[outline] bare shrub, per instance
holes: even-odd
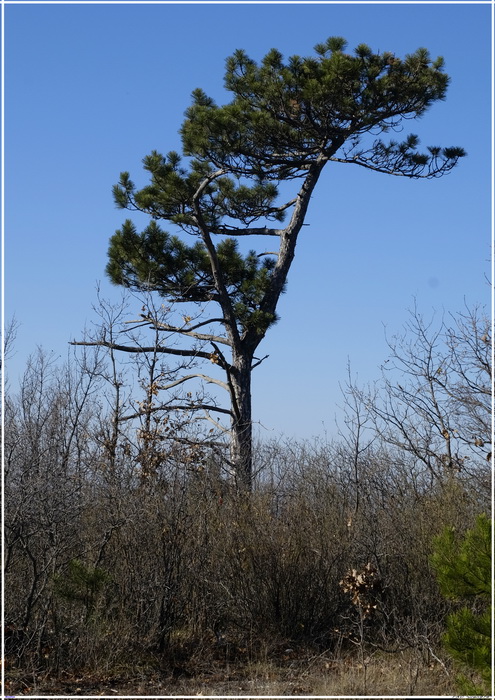
[[[18,392],[5,399],[5,477],[6,646],[8,668],[35,676],[73,671],[115,673],[124,668],[151,669],[175,679],[230,664],[292,663],[294,658],[357,659],[363,668],[358,688],[373,688],[383,654],[409,659],[410,687],[421,688],[421,668],[435,663],[448,672],[439,644],[446,615],[454,605],[442,597],[430,565],[432,538],[448,525],[462,532],[490,502],[484,446],[466,443],[471,430],[483,424],[484,387],[468,401],[466,373],[451,385],[467,410],[459,415],[455,452],[471,450],[470,468],[437,471],[433,451],[446,446],[440,429],[450,403],[440,401],[448,385],[422,379],[415,388],[437,398],[435,441],[426,443],[417,437],[429,435],[423,413],[415,416],[415,444],[400,445],[399,436],[407,430],[394,422],[379,425],[376,398],[353,387],[347,394],[347,417],[342,436],[333,442],[259,442],[254,452],[254,491],[250,494],[238,491],[217,445],[202,440],[194,422],[177,422],[173,413],[149,403],[137,413],[132,389],[153,401],[149,389],[156,367],[139,361],[142,384],[127,383],[126,369],[101,351],[76,358],[60,369],[41,351],[30,360]],[[461,339],[451,350],[461,364]],[[405,417],[403,401],[393,415]],[[483,380],[476,373],[468,375],[473,383]]]

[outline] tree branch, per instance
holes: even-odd
[[[228,392],[229,392],[229,388],[228,384],[222,381],[201,373],[197,373],[193,374],[187,375],[179,379],[165,385],[158,385],[157,388],[159,390],[167,390],[174,387],[179,385],[191,379],[195,378],[199,378],[203,379],[206,383],[210,383],[215,384],[219,386]]]
[[[449,158],[438,163],[438,158],[433,156],[423,163],[408,162],[399,155],[394,158],[392,154],[388,165],[386,161],[381,165],[372,162],[373,156],[368,159],[364,157],[363,152],[350,158],[329,157],[330,161],[346,164],[355,164],[373,171],[389,175],[418,179],[422,178],[427,179],[438,177],[451,170],[457,163],[460,156]]]
[[[228,225],[222,225],[211,229],[212,234],[241,236],[258,235],[274,236],[279,237],[283,231],[283,229],[274,229],[266,227],[238,229],[236,227]]]
[[[205,419],[212,423],[215,427],[223,433],[230,433],[230,430],[226,428],[217,421],[210,416],[208,411],[207,409],[203,409],[205,414]]]
[[[191,350],[171,348],[160,346],[125,346],[102,340],[100,341],[70,341],[69,344],[73,345],[94,347],[98,346],[129,353],[151,353],[155,352],[186,357],[198,357],[211,361],[211,353],[198,350]]]
[[[200,410],[213,411],[227,415],[232,417],[232,413],[230,410],[215,406],[206,404],[200,404],[180,405],[172,404],[170,405],[162,405],[154,407],[147,407],[130,415],[119,417],[119,421],[126,421],[135,419],[147,414],[155,413],[161,411],[195,411]]]
[[[240,339],[237,327],[235,315],[230,297],[223,280],[220,263],[207,226],[202,213],[199,201],[203,192],[212,181],[225,173],[225,169],[220,169],[204,179],[193,196],[192,203],[202,238],[208,253],[215,286],[219,296],[219,302],[223,313],[227,322],[227,332],[231,339],[233,347],[239,348],[240,344]]]
[[[213,322],[218,322],[225,323],[225,319],[210,319],[190,328],[182,328],[163,323],[153,319],[153,317],[143,316],[144,323],[141,325],[151,324],[152,327],[158,330],[168,331],[185,335],[201,340],[212,341],[230,346],[231,346],[231,341],[225,337],[208,334],[195,333],[194,329]],[[126,323],[137,323],[137,320],[131,320]]]
[[[302,228],[312,193],[317,183],[323,168],[329,157],[321,154],[317,161],[311,165],[296,198],[296,203],[289,223],[282,233],[279,254],[271,276],[270,287],[260,304],[260,310],[266,313],[275,314],[278,301],[284,287],[291,264],[294,257],[298,234]],[[252,337],[251,341],[257,346],[263,337],[252,331],[247,331]]]
[[[263,361],[269,357],[269,355],[265,355],[264,357],[260,359],[256,358],[252,358],[258,360],[253,364],[251,366],[251,370],[252,370],[261,364]]]

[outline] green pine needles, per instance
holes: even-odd
[[[353,55],[344,52],[346,41],[335,37],[315,47],[316,57],[304,58],[293,56],[285,64],[279,51],[272,49],[259,65],[240,50],[227,60],[225,86],[235,97],[229,104],[219,107],[199,89],[193,93],[194,103],[185,114],[187,118],[181,130],[185,154],[203,157],[220,168],[228,167],[230,171],[277,180],[299,176],[323,154],[333,160],[341,149],[340,160],[413,177],[436,177],[454,166],[465,153],[461,148],[435,149],[419,154],[415,149],[418,141],[384,144],[379,138],[366,147],[361,140],[371,132],[377,136],[396,126],[404,119],[419,118],[436,101],[445,99],[449,78],[443,71],[443,58],[432,61],[426,49],[421,49],[402,60],[391,53],[375,54],[364,43],[358,46]]]
[[[354,164],[377,172],[412,178],[436,178],[450,171],[465,154],[462,148],[433,146],[419,152],[419,137],[410,134],[403,142],[381,140],[380,136],[410,120],[421,117],[434,102],[444,99],[449,80],[443,69],[443,59],[432,60],[424,48],[402,59],[389,52],[375,54],[365,43],[358,46],[352,54],[345,52],[346,41],[336,36],[315,47],[315,56],[285,58],[274,48],[258,64],[240,49],[226,60],[225,86],[232,100],[220,107],[200,89],[195,90],[181,130],[182,154],[153,152],[142,160],[150,182],[139,190],[125,171],[112,191],[117,207],[146,214],[152,221],[140,234],[128,219],[110,240],[107,273],[113,283],[137,290],[154,291],[172,303],[196,305],[192,316],[205,315],[199,325],[211,327],[211,353],[219,353],[217,342],[230,347],[231,358],[222,355],[220,366],[225,371],[230,401],[231,469],[248,489],[251,483],[251,370],[261,362],[254,356],[269,327],[277,320],[277,304],[284,290],[311,199],[323,169],[330,164]],[[260,248],[242,252],[238,240],[243,235],[262,242]],[[295,181],[292,197],[280,202],[280,191]],[[156,222],[168,222],[178,235],[168,234]],[[174,329],[184,339],[185,329],[167,324],[167,333]],[[197,349],[181,350],[182,356],[198,357]],[[195,338],[207,343],[208,333],[200,333]],[[194,238],[186,243],[181,234]],[[186,332],[194,338],[194,329]]]
[[[99,598],[105,587],[111,580],[110,575],[101,568],[88,566],[76,558],[69,562],[67,571],[65,575],[59,574],[54,577],[54,591],[61,598],[74,603],[79,603],[84,606],[86,613],[85,617],[87,622],[91,617],[96,608]]]
[[[432,560],[442,592],[448,598],[464,601],[468,604],[449,616],[447,620],[447,631],[444,636],[444,642],[447,649],[465,672],[458,677],[460,691],[469,695],[483,695],[491,692],[491,649],[492,645],[491,632],[491,623],[492,609],[490,604],[492,587],[491,572],[491,521],[484,515],[480,515],[473,529],[467,531],[463,538],[459,539],[452,528],[448,528],[435,539]],[[478,677],[473,679],[473,674]]]
[[[220,301],[216,288],[206,247],[200,241],[189,247],[178,236],[171,236],[160,228],[154,220],[140,235],[131,220],[126,220],[121,229],[114,235],[107,265],[107,273],[113,281],[126,287],[152,290],[175,302],[195,302]],[[261,259],[253,250],[244,256],[239,253],[237,240],[228,237],[218,243],[215,250],[222,272],[223,282],[228,293],[241,332],[251,328],[262,335],[277,318],[275,314],[264,313],[259,307],[270,283],[270,275],[275,263],[272,257]]]
[[[311,167],[331,160],[359,165],[383,172],[412,177],[436,177],[451,169],[464,154],[464,149],[429,147],[425,153],[418,152],[419,137],[410,134],[403,142],[377,140],[363,146],[365,135],[384,133],[404,120],[420,117],[434,101],[444,99],[449,79],[443,71],[443,59],[432,61],[424,48],[402,60],[390,53],[376,54],[363,43],[352,54],[344,53],[345,39],[334,37],[315,47],[316,58],[291,57],[286,64],[277,49],[270,50],[259,66],[240,49],[226,61],[225,88],[234,95],[231,102],[220,107],[200,89],[195,90],[181,130],[184,155],[191,158],[186,167],[180,154],[170,151],[165,157],[155,150],[143,160],[144,168],[150,175],[150,184],[138,191],[126,171],[112,190],[117,207],[146,213],[154,220],[164,220],[193,235],[246,235],[246,229],[262,219],[264,226],[251,233],[272,235],[267,222],[282,222],[289,205],[275,206],[279,182],[305,176]],[[201,243],[189,246],[164,232],[153,223],[139,235],[128,220],[111,239],[107,272],[112,282],[134,288],[154,289],[175,301],[198,302],[216,298],[208,257],[211,253]],[[274,311],[261,308],[276,261],[273,257],[256,266],[253,252],[243,259],[232,243],[215,251],[222,262],[220,273],[228,295],[232,294],[241,332],[252,327],[264,332],[276,318]]]

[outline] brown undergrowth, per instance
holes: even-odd
[[[327,652],[317,654],[287,647],[268,650],[256,659],[248,660],[199,656],[180,665],[160,665],[160,659],[149,660],[147,664],[135,661],[109,670],[105,673],[87,672],[73,673],[61,672],[57,676],[39,673],[28,674],[14,669],[6,673],[5,696],[78,696],[103,697],[136,696],[140,697],[195,696],[337,696],[396,695],[400,697],[411,695],[455,695],[454,678],[448,665],[440,658],[424,658],[412,649],[393,654],[375,653],[366,657],[363,664],[359,654],[347,654],[339,658]]]

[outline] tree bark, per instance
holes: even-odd
[[[234,353],[233,362],[230,372],[233,414],[231,429],[230,450],[231,464],[238,488],[243,491],[252,491],[252,424],[251,391],[251,371],[252,357],[247,353]]]
[[[232,364],[229,371],[230,376],[231,400],[234,415],[231,428],[230,453],[232,469],[239,489],[252,491],[252,428],[251,383],[252,362],[255,350],[265,335],[265,331],[261,332],[252,328],[240,337],[231,332]],[[295,200],[295,208],[288,225],[281,233],[280,248],[270,287],[260,305],[260,310],[274,314],[281,294],[283,290],[294,255],[298,235],[302,227],[313,191],[327,159],[322,156],[310,169]],[[232,311],[230,300],[225,292],[226,299],[222,306],[225,316]],[[220,298],[225,289],[219,289]]]

